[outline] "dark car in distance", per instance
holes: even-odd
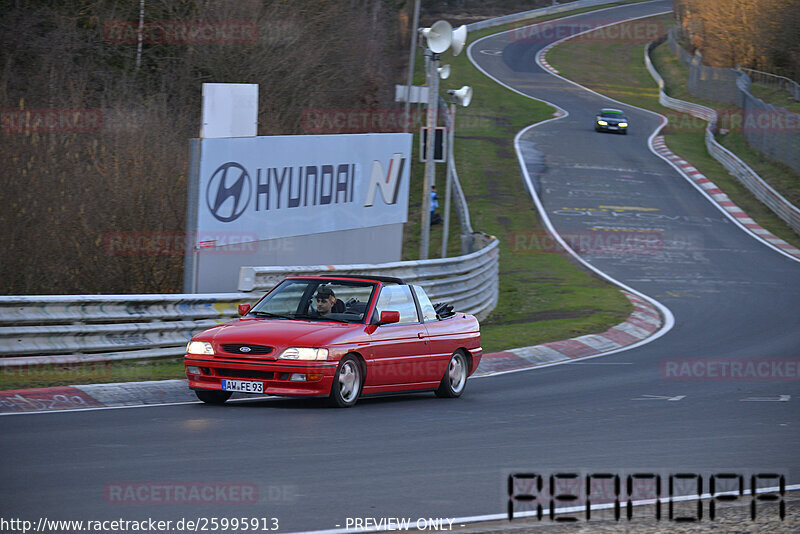
[[[619,132],[627,135],[628,127],[628,120],[623,111],[617,109],[607,108],[603,108],[595,118],[594,127],[597,132],[605,131],[606,132]]]

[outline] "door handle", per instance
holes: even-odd
[[[423,332],[418,332],[418,338],[421,339],[426,337],[425,333]]]

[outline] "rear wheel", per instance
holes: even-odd
[[[462,352],[458,351],[451,356],[447,369],[438,389],[435,393],[437,397],[448,398],[455,398],[460,396],[465,389],[469,370],[468,362],[466,357]]]
[[[361,365],[357,358],[353,356],[345,356],[340,362],[335,375],[329,398],[330,405],[344,408],[353,406],[357,401],[360,395],[363,382],[363,374]]]
[[[199,400],[203,401],[204,403],[218,405],[224,404],[231,396],[233,392],[225,391],[199,390],[195,390],[195,393]]]

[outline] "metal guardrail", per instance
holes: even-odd
[[[485,318],[496,305],[499,291],[499,239],[482,233],[474,233],[473,239],[479,250],[467,255],[447,258],[374,264],[341,265],[241,267],[238,287],[239,291],[267,291],[286,276],[349,274],[366,274],[398,277],[409,283],[420,285],[425,289],[433,302],[445,301],[453,305],[456,311],[475,315],[479,320]]]
[[[499,283],[498,250],[499,240],[478,232],[472,237],[482,249],[471,254],[452,258],[370,265],[290,267],[243,267],[239,283],[248,291],[243,293],[209,294],[0,296],[0,368],[178,357],[183,356],[186,343],[197,332],[238,318],[238,304],[254,302],[283,277],[295,274],[378,274],[401,277],[424,288],[434,302],[446,301],[454,305],[456,310],[485,318],[497,304]]]
[[[260,295],[231,293],[225,294],[102,295],[0,296],[0,367],[160,358],[182,356],[187,342],[194,333],[238,317],[237,304],[254,302]]]
[[[800,210],[776,191],[745,163],[735,155],[717,142],[714,135],[718,118],[716,111],[710,108],[670,97],[664,93],[664,83],[663,79],[653,66],[650,57],[650,52],[657,46],[664,42],[666,37],[649,44],[645,49],[644,59],[647,68],[659,87],[659,102],[666,107],[698,117],[708,122],[705,132],[705,144],[710,154],[718,161],[734,176],[755,196],[791,227],[796,233],[800,234]]]
[[[750,79],[747,73],[750,69],[731,69],[710,67],[702,64],[702,56],[698,50],[693,57],[678,43],[679,28],[674,28],[668,32],[667,39],[670,48],[687,67],[689,76],[687,90],[691,95],[711,101],[724,103],[735,106],[741,110],[742,132],[748,145],[773,160],[783,163],[800,173],[800,114],[790,112],[783,108],[771,105],[750,94]]]
[[[467,26],[469,32],[480,30],[508,23],[521,22],[538,17],[552,14],[556,14],[583,8],[597,6],[614,3],[619,0],[577,0],[577,1],[545,7],[537,9],[489,19],[469,24]]]

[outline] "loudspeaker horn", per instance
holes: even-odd
[[[422,28],[419,30],[426,40],[428,48],[434,53],[441,53],[447,50],[451,45],[453,33],[451,25],[445,21],[438,21],[428,28]]]
[[[448,92],[452,97],[455,103],[459,104],[464,107],[467,107],[470,103],[472,98],[473,92],[472,88],[469,86],[464,86],[457,90],[449,90]]]
[[[456,29],[452,33],[452,41],[451,46],[453,55],[456,56],[462,51],[465,45],[467,37],[468,30],[466,25],[462,25]]]
[[[437,70],[441,79],[446,79],[450,76],[451,68],[449,64],[443,66],[438,68]]]

